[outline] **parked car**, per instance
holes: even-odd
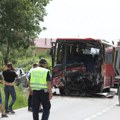
[[[27,79],[26,74],[22,68],[15,68],[15,72],[17,73],[18,77],[15,81],[15,82],[17,86],[22,85],[23,87],[27,87],[28,86],[27,81]]]

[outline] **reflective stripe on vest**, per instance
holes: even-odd
[[[47,84],[46,77],[47,79],[47,74],[49,70],[45,68],[39,67],[36,68],[31,71],[30,84],[32,90],[36,90],[47,89]]]

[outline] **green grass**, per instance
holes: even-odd
[[[22,107],[27,107],[28,103],[28,95],[29,93],[27,89],[25,90],[23,87],[19,86],[15,86],[16,94],[16,101],[14,105],[13,104],[13,109],[24,108]],[[0,85],[2,97],[2,103],[4,106],[5,97],[4,93],[4,89],[2,85]],[[10,103],[11,98],[11,96],[9,101]]]
[[[22,107],[27,107],[28,103],[28,90],[26,90],[22,87],[20,86],[18,87],[17,85],[16,90],[16,101],[13,107],[13,109],[24,108]]]

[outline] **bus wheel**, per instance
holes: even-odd
[[[106,88],[102,91],[105,92],[110,92],[110,88]]]
[[[120,83],[118,86],[118,100],[120,106]]]

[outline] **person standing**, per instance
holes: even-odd
[[[50,112],[51,105],[50,101],[52,98],[52,91],[51,84],[50,73],[48,72],[50,72],[47,68],[46,70],[47,62],[45,59],[41,59],[39,62],[39,67],[36,68],[31,70],[30,75],[30,86],[33,92],[32,100],[33,108],[32,106],[33,110],[33,120],[39,120],[39,106],[41,102],[43,108],[42,119],[40,120],[48,120]]]
[[[1,117],[3,118],[4,117],[8,117],[4,110],[2,103],[2,97],[0,92],[0,111],[2,112]]]
[[[32,68],[30,70],[27,75],[28,79],[29,92],[28,101],[28,111],[32,111],[32,91],[30,87],[29,82],[30,71],[38,66],[38,64],[36,63],[34,63]]]
[[[7,63],[6,67],[7,65],[7,69],[3,71],[2,75],[3,73],[4,82],[4,86],[5,100],[5,112],[8,113],[10,112],[14,114],[15,113],[12,108],[16,100],[16,92],[14,86],[15,77],[16,79],[18,76],[14,70],[13,65],[12,67],[12,63]],[[10,104],[8,105],[9,98],[11,95],[12,98]]]
[[[8,117],[4,110],[4,108],[2,104],[2,100],[1,89],[0,91],[0,110],[2,114],[1,115],[2,119],[4,117]],[[3,84],[3,78],[0,74],[0,84]]]

